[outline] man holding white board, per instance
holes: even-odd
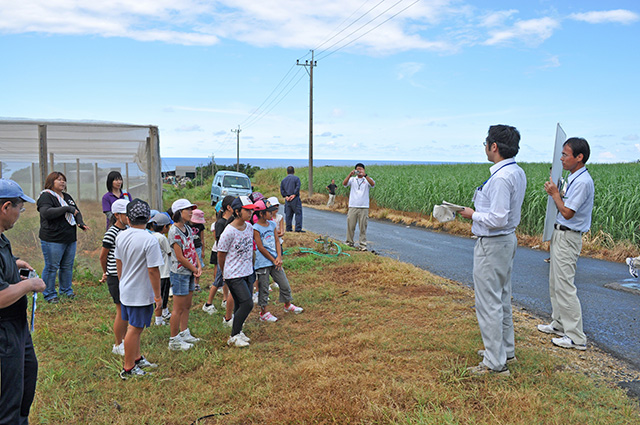
[[[550,264],[549,285],[552,308],[552,323],[537,325],[538,330],[545,333],[554,334],[559,337],[551,339],[553,344],[564,348],[586,350],[586,336],[583,331],[583,327],[581,306],[574,281],[577,261],[582,247],[582,234],[590,229],[594,197],[594,183],[585,165],[590,155],[590,148],[586,139],[573,137],[567,140],[563,145],[561,160],[564,169],[571,171],[561,191],[551,178],[544,185],[545,190],[552,198],[558,210],[550,245]]]
[[[524,172],[514,160],[519,150],[520,134],[515,127],[503,125],[495,125],[490,127],[485,143],[485,153],[489,161],[495,163],[490,168],[491,176],[476,189],[473,199],[476,210],[465,208],[458,213],[464,218],[473,219],[472,232],[478,237],[474,250],[473,275],[477,317],[485,350],[477,352],[483,356],[483,361],[477,366],[466,368],[471,375],[476,376],[488,374],[510,375],[507,363],[515,361],[515,348],[511,301],[511,273],[517,246],[515,230],[521,219],[521,209],[526,189],[526,177]]]

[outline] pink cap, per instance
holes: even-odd
[[[204,211],[203,211],[199,209],[194,209],[192,215],[191,222],[199,224],[204,224],[205,222]]]

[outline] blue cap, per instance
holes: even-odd
[[[27,196],[19,185],[19,184],[12,180],[2,178],[0,181],[0,198],[8,199],[13,198],[19,198],[27,202],[31,203],[35,203],[35,200]]]

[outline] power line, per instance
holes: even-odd
[[[253,124],[266,115],[278,105],[293,89],[297,86],[304,76],[304,72],[300,77],[281,99],[268,110],[263,113],[263,115],[252,122],[246,125],[245,124],[245,129]]]
[[[399,11],[369,30],[352,40],[338,48],[330,52],[320,56],[317,60],[320,60],[329,56],[344,48],[358,40],[400,14],[414,5],[421,0],[415,0],[415,1]],[[331,46],[322,53],[324,53],[332,47],[338,44],[343,41],[347,38],[360,30],[366,26],[403,1],[404,0],[400,0],[374,18]]]
[[[295,67],[295,64],[291,66],[291,67],[282,78],[280,81],[274,88],[260,105],[256,108],[254,110],[241,124],[243,124],[250,120],[252,116],[253,116],[258,113],[258,112],[263,105],[268,101],[270,97],[278,88],[282,83]]]
[[[312,50],[317,50],[337,36],[346,30],[368,14],[387,0],[382,0],[366,12],[355,20],[350,23],[350,24],[328,39],[314,49]],[[339,24],[334,30],[335,31],[349,19],[368,2],[366,1],[348,17]]]

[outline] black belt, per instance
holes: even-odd
[[[579,233],[583,233],[580,231],[574,230],[563,225],[556,223],[555,222],[554,227],[556,230],[565,231],[569,231]]]

